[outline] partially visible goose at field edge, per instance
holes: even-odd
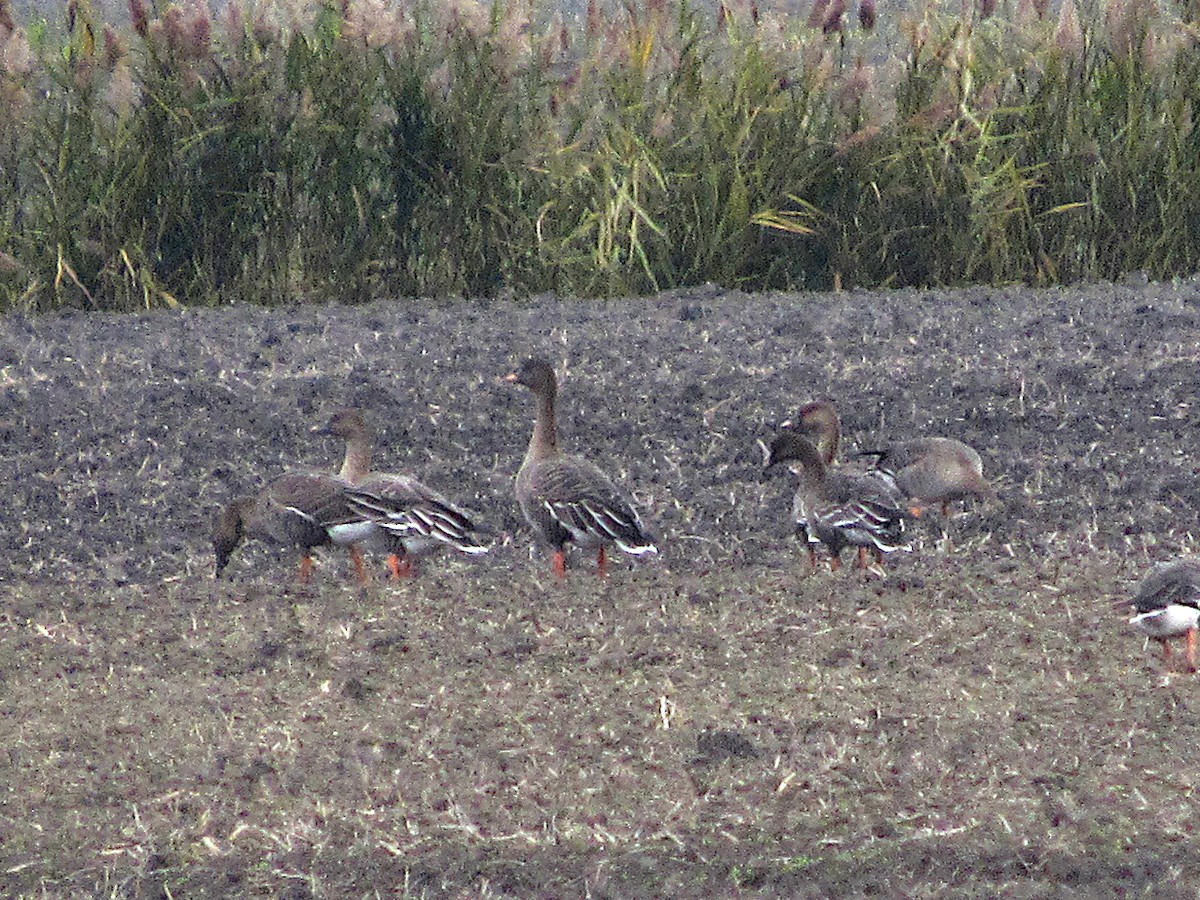
[[[279,476],[270,482],[256,495],[239,498],[218,512],[212,529],[212,542],[216,559],[215,576],[219,578],[242,540],[248,537],[287,547],[296,547],[300,552],[299,582],[307,583],[313,570],[312,549],[333,543],[347,547],[353,561],[358,579],[365,583],[367,577],[361,554],[355,544],[370,535],[371,525],[363,529],[359,517],[348,508],[345,493],[348,483],[333,475],[293,472]]]
[[[553,569],[562,578],[566,573],[566,543],[573,542],[584,548],[598,550],[598,574],[605,575],[607,568],[606,547],[614,544],[626,553],[637,555],[657,553],[657,548],[630,502],[602,470],[582,456],[564,454],[559,448],[556,415],[557,380],[553,368],[541,359],[529,359],[505,380],[528,387],[536,398],[536,418],[528,448],[516,478],[515,490],[518,502],[526,519],[541,539],[554,550]]]
[[[840,551],[847,546],[859,548],[859,567],[865,567],[867,551],[872,549],[881,563],[883,553],[909,548],[904,539],[904,515],[898,496],[889,490],[886,484],[875,478],[829,471],[816,445],[792,428],[780,432],[769,445],[766,463],[767,468],[786,462],[795,462],[800,480],[793,504],[793,516],[799,533],[808,540],[810,561],[815,568],[814,539],[826,545],[831,554],[831,569],[840,568]]]
[[[1165,667],[1171,668],[1170,638],[1183,637],[1185,641],[1185,664],[1187,672],[1197,672],[1197,631],[1200,626],[1200,559],[1187,558],[1175,561],[1155,564],[1140,583],[1131,603],[1137,614],[1130,621],[1149,637],[1162,643]]]
[[[818,400],[807,404],[800,409],[795,421],[785,423],[784,427],[791,427],[814,444],[826,466],[832,466],[838,462],[841,439],[841,430],[840,417],[832,403],[828,401]]]
[[[362,521],[373,526],[378,532],[365,542],[367,546],[381,547],[389,553],[388,566],[393,578],[415,575],[417,560],[448,544],[463,553],[474,555],[486,553],[489,548],[479,540],[477,527],[465,512],[443,496],[409,475],[372,472],[370,468],[374,435],[360,410],[345,409],[336,412],[322,431],[346,440],[346,450],[341,476],[348,484],[344,494],[348,506]]]
[[[961,441],[942,437],[928,437],[893,443],[879,449],[858,451],[860,456],[874,457],[877,472],[892,481],[901,495],[915,502],[910,511],[919,516],[924,505],[941,504],[943,516],[948,516],[950,502],[971,497],[992,498],[996,492],[982,474],[982,460],[975,450]],[[827,466],[836,461],[841,437],[840,419],[833,404],[826,401],[818,401],[802,407],[795,426],[800,433],[812,436]]]

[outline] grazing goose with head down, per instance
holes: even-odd
[[[859,565],[865,567],[867,550],[873,550],[881,562],[883,553],[908,548],[904,540],[904,517],[897,498],[877,479],[828,471],[820,452],[812,442],[793,429],[786,429],[776,436],[768,449],[767,468],[785,462],[796,462],[800,481],[793,505],[793,514],[798,531],[809,543],[810,562],[815,566],[815,554],[812,544],[816,541],[825,544],[832,554],[831,568],[840,568],[840,550],[849,545],[859,549]]]
[[[530,359],[505,379],[529,388],[536,398],[536,420],[526,454],[516,477],[515,492],[524,516],[543,541],[554,549],[554,571],[562,578],[566,573],[566,543],[573,542],[584,548],[596,548],[598,553],[598,573],[603,576],[607,570],[606,547],[614,544],[625,552],[636,555],[657,553],[657,548],[627,498],[597,466],[580,456],[564,454],[559,448],[556,420],[557,381],[553,368],[542,359]]]
[[[937,437],[909,440],[889,445],[881,449],[860,451],[862,455],[875,457],[877,469],[892,476],[901,493],[913,501],[912,513],[918,516],[925,505],[940,504],[943,517],[949,516],[951,502],[971,497],[992,498],[996,492],[982,474],[982,459],[973,448],[957,440]]]
[[[219,578],[231,559],[233,553],[244,538],[251,537],[300,550],[299,582],[307,583],[313,570],[312,548],[333,544],[348,547],[359,581],[366,582],[366,572],[361,555],[355,544],[367,537],[360,523],[360,518],[348,508],[345,493],[348,483],[336,476],[314,473],[292,472],[279,476],[266,485],[257,495],[237,499],[218,512],[212,529],[212,542],[216,558],[215,576]]]
[[[477,528],[468,515],[447,499],[412,476],[370,472],[373,432],[359,409],[344,409],[336,413],[321,431],[346,439],[346,450],[341,476],[347,483],[345,494],[347,504],[363,525],[375,532],[366,543],[389,551],[388,566],[393,578],[415,575],[418,559],[447,544],[469,555],[485,554],[489,548],[479,541]]]
[[[919,516],[923,506],[941,504],[943,516],[948,516],[950,502],[971,497],[995,497],[995,491],[983,476],[981,458],[974,449],[960,441],[941,437],[929,437],[893,443],[879,449],[859,451],[859,455],[874,457],[877,476],[891,480],[902,496],[913,501],[911,512]],[[826,464],[831,465],[836,461],[841,437],[840,419],[833,404],[827,401],[818,401],[802,407],[795,427],[802,433],[812,436]]]
[[[1169,642],[1171,638],[1181,637],[1185,639],[1185,667],[1188,672],[1197,672],[1197,633],[1200,626],[1200,559],[1188,558],[1154,565],[1140,583],[1131,604],[1137,614],[1129,621],[1151,638],[1161,643],[1167,670],[1171,669],[1171,650]]]

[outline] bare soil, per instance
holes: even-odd
[[[1200,867],[1193,793],[1200,784],[1200,684],[1190,675],[1164,679],[1162,663],[1115,608],[1150,564],[1194,548],[1200,282],[1069,288],[751,296],[711,289],[611,302],[380,302],[370,305],[0,319],[0,529],[8,549],[0,560],[0,895],[213,897],[1101,896],[1195,897]],[[334,468],[341,448],[308,432],[339,405],[362,406],[380,430],[379,469],[412,471],[475,510],[497,535],[486,558],[434,557],[413,581],[356,587],[345,555],[322,553],[313,584],[297,588],[290,554],[247,546],[217,583],[206,533],[214,508],[290,466]],[[788,525],[789,475],[763,476],[757,442],[810,398],[838,401],[851,447],[932,433],[977,446],[1001,497],[914,524],[915,552],[890,556],[888,577],[808,571]],[[530,397],[497,379],[533,351],[559,366],[565,443],[592,456],[631,490],[661,539],[660,559],[618,562],[603,582],[580,555],[562,584],[520,520],[510,489],[532,422]]]

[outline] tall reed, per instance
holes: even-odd
[[[227,4],[216,16],[204,0],[155,7],[132,0],[127,24],[105,23],[86,0],[70,0],[63,21],[17,23],[6,0],[0,0],[0,301],[4,308],[144,308],[176,304],[358,300],[380,295],[477,296],[506,291],[620,295],[704,282],[751,288],[1071,281],[1141,270],[1163,278],[1200,269],[1199,151],[1194,120],[1200,73],[1194,9],[1126,0],[1065,0],[1057,14],[1035,0],[918,9],[894,21],[871,0],[816,0],[803,17],[750,0],[723,0],[714,10],[678,0],[589,7],[577,18],[528,2],[338,0],[301,7]]]

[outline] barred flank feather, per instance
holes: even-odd
[[[879,550],[886,552],[902,549],[909,549],[904,539],[905,525],[903,517],[898,509],[869,501],[855,501],[845,505],[818,509],[813,519],[823,527],[854,531],[862,534]],[[859,540],[851,539],[849,543],[862,544]]]
[[[371,490],[372,483],[347,490],[347,501],[353,510],[376,525],[380,530],[392,535],[401,541],[417,539],[429,539],[448,544],[462,552],[474,555],[488,552],[488,548],[475,537],[478,529],[468,516],[411,479],[386,479],[405,490],[388,493],[383,490]],[[386,489],[387,483],[381,482],[378,486]]]
[[[614,507],[590,498],[570,501],[544,501],[545,506],[555,521],[574,535],[590,536],[603,541],[611,541],[625,552],[636,555],[657,553],[657,547],[645,533],[639,517],[626,506]]]

